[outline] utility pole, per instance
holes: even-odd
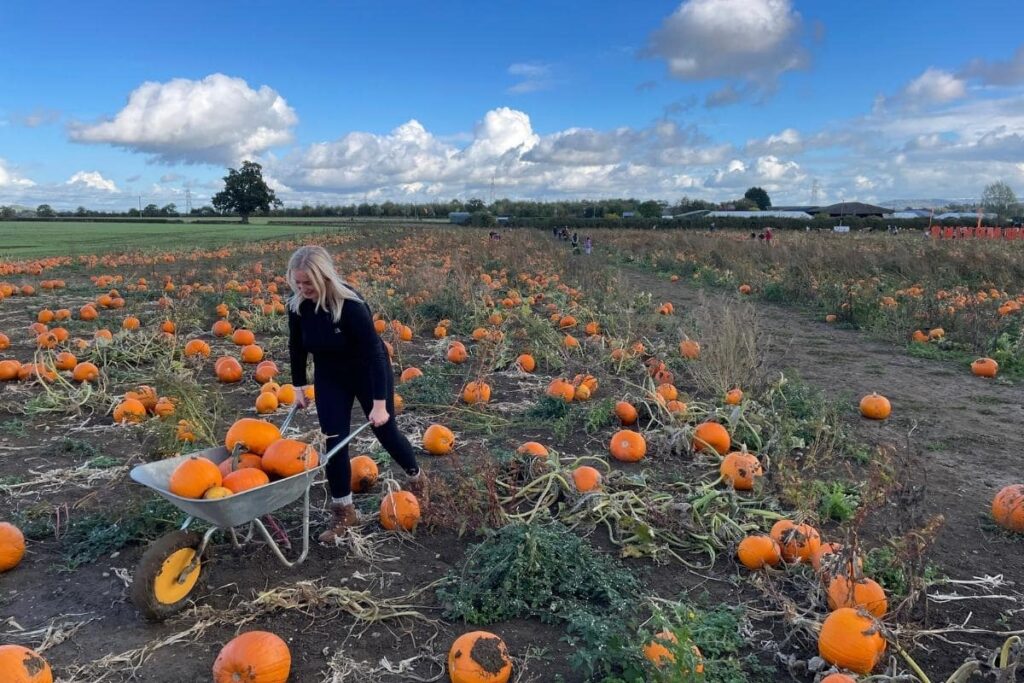
[[[141,217],[142,211],[142,205],[141,200],[141,196],[140,194],[138,199],[139,207],[139,211]]]

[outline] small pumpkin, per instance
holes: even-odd
[[[697,426],[694,432],[693,443],[693,451],[700,452],[708,451],[723,455],[727,453],[731,445],[731,438],[728,432],[724,426],[715,422],[704,422]]]
[[[286,683],[290,672],[291,658],[289,649],[285,641],[275,634],[263,631],[249,631],[234,638],[222,648],[213,665],[213,673],[214,683]]]
[[[96,382],[99,378],[99,370],[96,365],[87,361],[76,363],[72,371],[72,377],[74,381],[81,382]]]
[[[207,357],[211,354],[211,349],[208,343],[200,339],[192,339],[185,344],[184,351],[184,355],[187,357],[194,357],[198,356],[203,357]]]
[[[452,452],[455,440],[455,435],[450,429],[442,425],[434,423],[430,425],[424,433],[423,438],[423,446],[426,451],[433,455],[444,455]]]
[[[742,390],[737,387],[729,390],[726,394],[725,399],[725,405],[738,405],[742,402],[744,394],[743,394]]]
[[[446,357],[450,362],[458,364],[464,363],[468,358],[468,352],[464,344],[458,341],[456,341],[449,345]]]
[[[857,683],[856,679],[846,674],[838,673],[833,673],[820,680],[820,683]]]
[[[847,576],[840,574],[833,577],[829,583],[827,592],[829,608],[833,610],[843,607],[862,608],[881,620],[886,615],[888,605],[884,589],[876,582],[870,578],[864,577],[854,580]]]
[[[25,548],[24,536],[19,528],[8,522],[0,522],[0,573],[8,571],[18,565],[24,556]]]
[[[215,486],[207,490],[203,495],[203,499],[209,500],[225,498],[234,495],[232,491],[226,487],[222,486]]]
[[[575,395],[575,387],[563,378],[555,378],[549,384],[546,390],[546,394],[551,397],[560,399],[566,402],[571,402]]]
[[[624,401],[618,401],[615,406],[615,413],[623,426],[629,426],[635,424],[638,418],[638,412],[634,406],[628,402]]]
[[[491,395],[491,388],[489,384],[481,380],[468,382],[465,387],[462,396],[464,402],[468,404],[485,403],[489,402]]]
[[[601,472],[592,466],[582,465],[575,468],[572,473],[573,482],[578,492],[582,493],[586,493],[598,490],[601,486],[602,478]]]
[[[819,656],[834,665],[864,675],[869,674],[876,666],[886,649],[886,642],[880,631],[879,625],[865,612],[851,608],[844,607],[834,611],[825,619],[818,637]]]
[[[404,369],[400,376],[400,383],[405,383],[423,375],[423,372],[419,368],[413,367],[409,367]]]
[[[537,457],[546,458],[549,454],[548,449],[540,443],[535,441],[527,441],[517,448],[517,453]]]
[[[976,360],[971,363],[971,370],[974,375],[989,378],[993,378],[997,375],[999,368],[998,362],[990,358],[984,357]]]
[[[255,402],[255,409],[258,414],[265,414],[272,413],[278,408],[279,402],[275,393],[269,392],[261,392],[258,396]]]
[[[995,520],[998,525],[1010,531],[1024,533],[1024,484],[1017,484],[1004,487],[995,496],[992,503],[992,513]]]
[[[889,417],[891,413],[891,404],[887,398],[876,393],[873,393],[862,398],[860,402],[860,412],[865,418],[879,420],[883,420]]]
[[[739,560],[747,569],[754,570],[760,569],[766,566],[777,566],[781,561],[781,548],[774,538],[764,535],[751,535],[744,538],[737,547],[737,556]]]
[[[48,662],[36,652],[24,646],[13,644],[0,645],[0,672],[2,672],[4,683],[52,683],[53,675]]]
[[[273,380],[276,375],[280,373],[280,371],[275,362],[271,360],[264,360],[257,365],[254,374],[254,379],[262,385]]]
[[[521,354],[517,357],[516,362],[517,366],[524,372],[532,373],[536,367],[536,362],[532,355],[528,354]]]
[[[700,347],[699,343],[693,340],[686,339],[680,342],[679,346],[680,354],[684,358],[692,360],[699,358],[700,352]]]
[[[780,520],[774,524],[770,532],[771,536],[780,546],[782,550],[782,556],[785,561],[791,563],[810,562],[811,558],[820,547],[821,541],[819,532],[812,526],[808,524],[796,524],[790,520]]]
[[[383,527],[388,530],[396,530],[400,528],[406,531],[414,531],[421,517],[419,502],[415,495],[408,491],[397,491],[386,494],[382,500],[380,510],[380,520]]]
[[[135,423],[140,422],[145,419],[147,414],[146,408],[139,399],[130,398],[126,398],[115,406],[113,413],[113,418],[116,423],[131,422]]]
[[[379,469],[377,464],[373,459],[366,455],[359,455],[351,460],[350,464],[351,470],[351,488],[354,493],[364,493],[374,487],[379,477]]]
[[[250,330],[242,328],[237,328],[231,335],[232,342],[236,345],[244,347],[256,344],[255,343],[255,334]]]
[[[609,444],[609,450],[612,456],[617,460],[624,462],[636,462],[642,459],[646,453],[646,440],[640,433],[632,430],[623,429],[617,432],[613,435]]]
[[[678,643],[678,639],[672,631],[664,630],[656,635],[654,640],[648,642],[643,649],[645,658],[657,668],[661,668],[667,664],[672,664],[676,663],[676,657],[664,643],[668,643],[675,647]],[[704,667],[701,652],[695,645],[690,645],[697,665],[695,669],[697,675],[703,675]],[[682,670],[681,674],[689,674],[689,670]]]
[[[228,457],[219,464],[218,467],[223,477],[234,471],[245,468],[255,468],[262,469],[262,456],[251,452],[243,452],[238,456],[237,463],[233,457]]]
[[[497,635],[483,631],[476,631],[464,634],[457,638],[451,647],[448,656],[448,672],[451,683],[508,683],[512,670],[512,663],[505,644]]]
[[[185,498],[200,499],[211,487],[223,485],[223,478],[217,465],[204,457],[192,456],[179,464],[172,473],[169,482],[169,491],[174,494]]]
[[[233,383],[241,381],[243,374],[243,370],[241,365],[236,359],[227,356],[223,356],[216,361],[214,368],[215,373],[218,380],[223,383]]]

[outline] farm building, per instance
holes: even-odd
[[[449,212],[449,222],[453,224],[467,224],[471,218],[471,214],[468,212]]]
[[[806,212],[800,211],[790,211],[770,210],[762,211],[711,211],[706,214],[708,218],[769,218],[810,220],[812,216]]]
[[[853,216],[861,218],[870,217],[881,217],[893,212],[885,207],[877,206],[859,202],[842,202],[836,204],[820,207],[816,213],[825,213],[832,217],[849,216]]]

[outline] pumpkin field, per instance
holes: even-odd
[[[205,681],[316,682],[801,682],[1024,681],[1024,324],[1024,248],[1014,242],[939,242],[912,235],[778,233],[770,246],[730,231],[594,230],[594,254],[577,255],[547,230],[511,229],[490,240],[486,228],[325,222],[319,227],[260,225],[250,233],[213,226],[149,226],[177,231],[175,248],[116,243],[120,228],[93,242],[73,224],[47,243],[45,223],[0,261],[0,680],[93,683]],[[429,496],[417,500],[368,429],[352,439],[353,487],[362,522],[331,546],[315,542],[329,515],[315,400],[281,429],[297,400],[288,362],[286,263],[294,249],[309,242],[329,249],[341,274],[366,297],[392,359],[397,420],[430,480]],[[302,497],[225,532],[188,516],[174,501],[226,512],[310,478],[307,538]],[[158,492],[132,478],[174,458],[168,491]]]

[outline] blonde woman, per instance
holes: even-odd
[[[394,416],[394,380],[386,347],[375,330],[370,308],[358,293],[342,281],[328,252],[320,246],[302,246],[290,257],[286,276],[294,294],[288,300],[289,322],[289,344],[292,379],[298,389],[307,384],[306,365],[309,352],[314,356],[314,382],[317,413],[321,429],[327,436],[327,449],[331,448],[349,435],[351,413],[356,399],[371,423],[373,432],[384,448],[408,475],[405,487],[426,504],[428,481],[419,468],[410,442],[398,429]],[[350,463],[347,446],[332,458],[326,469],[331,496],[332,519],[329,527],[318,539],[330,544],[350,526],[359,522],[352,500]],[[304,408],[307,402],[301,390],[296,392],[299,406]]]

